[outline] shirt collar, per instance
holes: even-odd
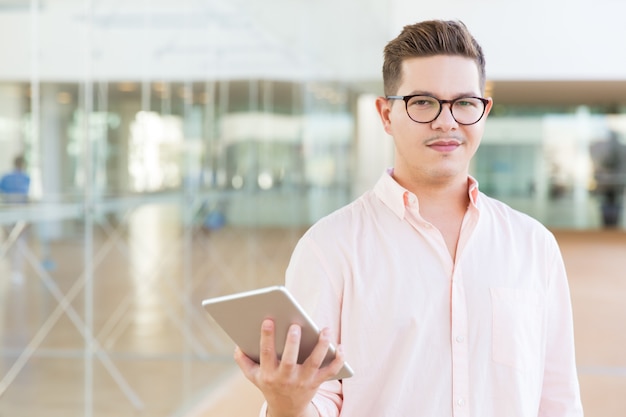
[[[382,202],[392,210],[399,218],[403,218],[407,207],[418,202],[416,196],[396,182],[392,176],[393,172],[393,168],[388,168],[380,178],[374,187],[374,192]],[[479,194],[478,181],[471,176],[468,176],[468,193],[470,201],[470,205],[478,209]]]

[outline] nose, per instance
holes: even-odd
[[[442,108],[440,113],[437,117],[432,123],[432,127],[435,129],[440,129],[444,131],[448,131],[459,126],[452,114],[452,110],[451,103],[443,103]]]

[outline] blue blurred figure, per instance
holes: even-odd
[[[4,175],[0,179],[0,192],[3,202],[9,204],[26,204],[28,201],[28,197],[30,185],[30,177],[25,171],[25,159],[21,154],[13,160],[14,166],[12,171]],[[5,233],[7,237],[15,241],[9,243],[10,247],[12,275],[14,281],[18,283],[23,282],[23,256],[26,245],[24,232],[25,222],[18,222],[17,224],[5,226]]]
[[[4,175],[0,180],[0,193],[2,193],[5,201],[9,203],[26,203],[28,200],[28,195],[30,184],[30,177],[25,171],[25,161],[24,157],[20,155],[14,159],[14,170]]]

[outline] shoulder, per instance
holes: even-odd
[[[529,215],[511,207],[503,202],[483,195],[480,218],[479,222],[481,237],[504,248],[528,265],[533,262],[539,262],[544,268],[548,269],[554,264],[560,264],[562,257],[557,239],[553,232],[538,220]]]
[[[538,234],[550,239],[554,238],[552,234],[545,225],[533,217],[523,212],[513,208],[506,203],[481,193],[481,212],[486,212],[490,215],[488,217],[494,222],[497,227],[502,227],[514,230],[522,234],[530,233],[535,236]]]
[[[379,212],[384,207],[373,191],[368,191],[363,194],[348,204],[339,208],[316,221],[304,235],[314,239],[324,239],[330,237],[340,237],[344,238],[361,230],[363,226],[368,224]]]

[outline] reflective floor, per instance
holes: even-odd
[[[113,221],[101,219],[93,230],[93,248],[85,241],[81,223],[64,225],[75,237],[47,243],[42,242],[37,224],[30,226],[25,240],[21,276],[12,270],[12,253],[7,253],[0,262],[0,416],[20,417],[125,416],[183,416],[211,393],[232,370],[232,346],[201,309],[200,302],[205,297],[247,289],[281,280],[291,249],[302,232],[286,229],[224,228],[210,232],[204,229],[182,228],[175,206],[143,206],[129,212],[124,218]]]
[[[238,373],[232,361],[232,345],[199,308],[203,298],[281,282],[288,258],[302,230],[225,227],[215,231],[181,226],[175,206],[140,206],[115,219],[100,219],[94,228],[92,245],[85,238],[82,223],[64,225],[73,237],[49,242],[43,241],[37,225],[31,225],[25,238],[22,275],[12,273],[12,253],[1,253],[0,266],[0,416],[21,417],[125,416],[180,417],[257,415],[260,396]],[[556,232],[564,254],[570,277],[575,317],[578,365],[587,417],[624,417],[626,413],[626,303],[626,233],[615,231],[591,232]]]
[[[626,302],[626,232],[610,231],[600,232],[561,232],[556,234],[562,248],[569,276],[573,303],[577,357],[583,401],[586,417],[621,417],[626,415]]]

